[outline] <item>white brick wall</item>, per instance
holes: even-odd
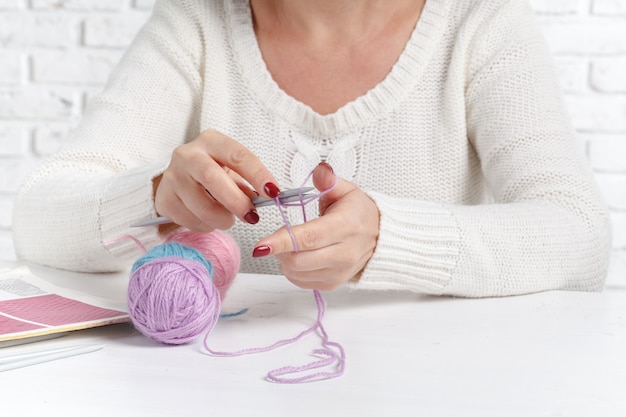
[[[0,0],[0,259],[14,259],[10,233],[13,196],[26,175],[47,155],[57,149],[79,118],[87,96],[98,90],[136,32],[149,15],[154,0]],[[553,52],[572,118],[610,208],[614,225],[614,247],[609,284],[626,286],[626,0],[531,0]]]

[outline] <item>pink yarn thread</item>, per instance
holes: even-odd
[[[292,338],[281,340],[271,345],[264,347],[250,348],[232,352],[223,352],[212,350],[208,344],[208,337],[210,333],[205,334],[204,345],[208,353],[214,356],[231,357],[270,351],[279,347],[294,343],[306,336],[317,331],[321,338],[323,347],[312,352],[322,359],[300,366],[286,366],[270,371],[267,375],[267,379],[272,382],[291,384],[306,382],[315,380],[335,378],[343,375],[345,368],[345,352],[341,344],[330,340],[322,322],[326,308],[326,304],[319,290],[313,290],[314,296],[318,310],[317,318],[314,325]],[[287,230],[291,238],[295,252],[298,252],[298,246],[285,212],[284,207],[296,206],[301,208],[304,223],[307,221],[305,209],[306,204],[318,199],[333,189],[339,180],[336,175],[334,184],[328,189],[306,200],[303,199],[302,189],[312,175],[312,171],[300,187],[300,201],[293,203],[282,203],[277,197],[275,201]],[[332,371],[319,371],[296,377],[282,377],[286,375],[299,373],[332,365],[336,363],[336,369]]]
[[[217,229],[209,233],[202,233],[187,231],[174,233],[165,240],[168,242],[176,242],[196,249],[213,265],[213,283],[219,292],[221,300],[224,300],[226,294],[233,282],[240,268],[240,249],[235,240],[229,234]]]

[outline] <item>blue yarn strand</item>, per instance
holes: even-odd
[[[199,262],[206,267],[212,281],[213,277],[213,269],[212,265],[197,249],[174,242],[168,242],[152,248],[137,260],[136,260],[131,269],[131,273],[143,265],[154,260],[170,256],[175,256]]]

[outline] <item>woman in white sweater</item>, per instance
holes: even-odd
[[[553,289],[601,290],[610,252],[610,222],[583,156],[578,151],[547,48],[529,5],[519,0],[204,0],[159,0],[152,16],[133,42],[101,94],[93,98],[69,141],[31,176],[16,199],[13,231],[18,258],[71,270],[108,271],[123,269],[142,254],[131,240],[106,246],[106,240],[130,233],[150,247],[163,241],[162,228],[129,229],[131,223],[160,214],[194,231],[228,228],[242,248],[242,272],[282,273],[302,288],[331,289],[345,283],[366,289],[394,289],[472,297],[512,295]],[[335,174],[341,179],[321,203],[319,218],[293,228],[300,251],[296,253],[276,208],[254,209],[248,197],[255,191],[270,198],[283,189],[297,187],[314,168],[313,183],[320,189],[331,187]]]

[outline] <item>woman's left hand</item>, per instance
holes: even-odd
[[[320,217],[303,224],[291,226],[296,241],[298,252],[294,251],[294,246],[290,235],[285,227],[259,241],[255,247],[253,257],[273,255],[280,261],[280,271],[294,284],[304,289],[333,290],[352,278],[357,278],[374,252],[379,231],[379,212],[375,202],[354,184],[338,177],[335,187],[320,198]],[[335,183],[336,178],[330,165],[322,162],[313,172],[313,183],[318,190],[327,190]]]

